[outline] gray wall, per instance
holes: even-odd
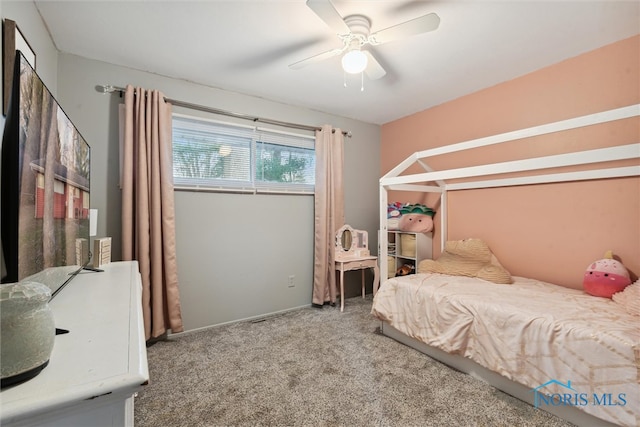
[[[313,272],[313,196],[231,194],[176,191],[177,246],[180,289],[185,329],[190,330],[310,304]],[[96,84],[133,85],[162,90],[167,97],[228,110],[297,123],[320,125],[326,123],[351,131],[354,136],[345,142],[346,220],[354,226],[369,230],[373,250],[377,247],[377,215],[380,130],[377,126],[173,79],[90,60],[71,55],[61,54],[58,59],[58,78],[59,98],[66,111],[92,146],[92,207],[99,210],[98,235],[113,236],[114,257],[119,257],[120,233],[120,192],[118,188],[118,104],[122,101],[117,94],[100,94],[95,89]],[[349,295],[358,293],[358,274],[350,274]],[[174,108],[175,112],[196,115],[203,115],[190,110]],[[295,288],[289,288],[287,284],[289,275],[295,275]]]
[[[177,191],[176,195],[177,249],[182,312],[186,331],[226,322],[268,314],[310,304],[313,274],[313,196],[233,194]],[[352,132],[353,137],[345,139],[345,210],[347,224],[369,231],[371,249],[374,254],[377,248],[380,127],[375,125],[174,79],[62,53],[51,55],[51,41],[48,46],[42,46],[47,65],[57,64],[56,95],[63,108],[92,148],[91,207],[99,209],[98,236],[111,236],[113,240],[113,259],[118,260],[121,254],[118,125],[118,105],[123,100],[116,94],[99,94],[94,87],[100,84],[123,86],[130,84],[163,91],[168,98],[279,120],[312,125],[330,124]],[[9,2],[14,19],[8,13],[7,2],[2,2],[3,16],[15,20],[31,43],[30,29],[34,26],[34,33],[42,33],[42,23],[22,16],[26,14],[32,17],[33,4]],[[348,273],[348,296],[359,294],[359,273]],[[203,116],[197,112],[175,107],[174,112]],[[295,287],[289,289],[287,282],[290,275],[295,275]],[[38,59],[37,70],[40,74],[40,47],[34,46]],[[367,273],[368,292],[373,275]],[[209,117],[231,122],[228,117]]]

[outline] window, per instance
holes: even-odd
[[[190,189],[215,189],[233,191],[300,193],[313,194],[315,177],[315,153],[313,136],[299,135],[184,116],[175,114],[173,118],[173,168],[174,184],[176,188]]]

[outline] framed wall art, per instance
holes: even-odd
[[[8,19],[4,19],[3,28],[3,114],[6,115],[10,96],[15,57],[16,50],[20,50],[24,57],[34,70],[36,69],[36,54],[18,27],[15,21]]]

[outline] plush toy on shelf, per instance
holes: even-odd
[[[600,297],[611,298],[613,294],[621,291],[632,282],[628,271],[621,262],[613,259],[612,251],[607,251],[603,259],[594,262],[589,266],[585,272],[583,282],[583,288],[588,294]]]
[[[400,210],[401,214],[402,214],[398,224],[399,230],[409,232],[427,233],[433,230],[434,225],[433,220],[433,216],[435,215],[435,211],[425,205],[417,204],[406,204]]]
[[[404,276],[415,273],[415,266],[410,264],[405,264],[403,265],[397,269],[396,273],[396,277],[403,276]]]
[[[401,211],[403,204],[399,202],[394,202],[388,205],[387,210],[387,214],[388,230],[390,231],[399,230],[399,223],[402,215]]]
[[[433,218],[436,212],[433,209],[421,204],[405,204],[398,202],[393,202],[387,205],[387,223],[389,232],[397,230],[407,232],[428,233],[434,229]]]

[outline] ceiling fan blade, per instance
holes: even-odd
[[[265,50],[261,53],[257,54],[253,54],[249,57],[241,59],[230,64],[235,68],[241,69],[252,68],[259,68],[277,61],[288,56],[294,55],[299,51],[310,47],[323,41],[323,38],[318,37],[315,37],[304,40],[299,40],[271,50]]]
[[[348,34],[350,30],[346,23],[330,1],[331,0],[307,0],[306,4],[316,15],[338,34]]]
[[[386,75],[386,72],[379,62],[375,58],[369,50],[363,50],[368,59],[367,67],[365,71],[368,77],[372,80],[380,79]]]
[[[435,13],[431,13],[384,29],[370,35],[369,39],[373,45],[385,43],[396,40],[419,34],[435,30],[439,27],[440,20],[439,16]]]
[[[289,65],[289,68],[294,69],[299,69],[311,64],[339,55],[344,51],[344,48],[338,48],[332,50],[321,53],[294,63]]]

